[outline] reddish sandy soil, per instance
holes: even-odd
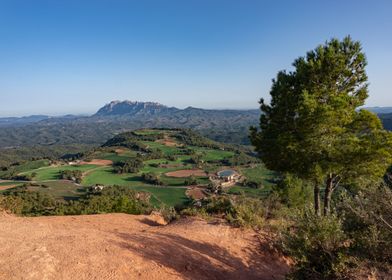
[[[171,177],[175,177],[179,178],[188,177],[192,175],[197,176],[202,176],[200,177],[207,176],[207,175],[203,170],[199,169],[191,169],[187,170],[180,170],[166,173],[165,175]]]
[[[96,159],[92,159],[92,160],[87,162],[85,161],[80,162],[80,165],[85,165],[89,164],[93,165],[97,165],[104,166],[111,165],[114,163],[110,160]]]
[[[166,139],[160,139],[155,141],[157,142],[170,147],[174,147],[179,146],[179,144],[173,140],[169,138],[164,138]]]
[[[283,279],[289,268],[286,260],[268,250],[267,241],[260,241],[253,231],[243,231],[221,224],[209,224],[204,221],[193,219],[184,219],[166,226],[156,226],[148,216],[136,216],[120,214],[80,216],[24,218],[0,214],[0,279],[121,279],[207,279]]]
[[[120,155],[125,153],[127,151],[123,149],[117,149],[116,148],[115,153]]]
[[[2,185],[4,186],[0,186],[0,191],[9,189],[14,187],[17,185]]]
[[[201,199],[205,197],[206,197],[206,196],[203,191],[202,189],[198,188],[192,188],[188,190],[187,190],[186,194],[193,199]]]

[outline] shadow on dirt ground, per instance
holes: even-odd
[[[128,250],[148,260],[153,261],[162,266],[173,269],[177,272],[185,279],[268,279],[284,279],[284,275],[288,272],[289,266],[282,261],[282,259],[272,252],[267,252],[262,250],[261,246],[255,246],[255,248],[246,248],[242,249],[241,255],[247,255],[241,258],[224,248],[212,243],[195,241],[175,234],[155,233],[133,235],[126,233],[115,233],[124,241],[118,242],[117,245]]]

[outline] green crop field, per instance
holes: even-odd
[[[131,187],[131,188],[137,191],[141,191],[150,192],[152,195],[151,203],[156,206],[160,206],[161,204],[165,204],[169,206],[175,206],[182,205],[188,201],[189,201],[189,198],[188,198],[185,193],[187,189],[183,188],[163,187],[147,186],[144,187],[140,186]]]
[[[263,164],[258,164],[257,166],[250,168],[241,168],[239,169],[242,175],[244,175],[249,181],[253,181],[258,183],[262,183],[265,188],[267,188],[274,184],[270,181],[272,181],[272,179],[276,178],[277,174],[272,171],[268,170]]]
[[[34,178],[35,181],[39,181],[56,180],[60,179],[60,171],[65,170],[79,170],[83,172],[99,167],[96,165],[63,165],[65,166],[47,167],[32,170],[28,172],[23,173],[31,175],[32,173],[36,173],[36,175]]]
[[[93,158],[108,160],[110,160],[114,162],[119,162],[133,158],[136,156],[136,153],[132,151],[125,151],[124,153],[118,154],[120,153],[110,152],[95,153],[89,157]]]
[[[49,160],[44,159],[42,160],[38,160],[26,162],[19,165],[12,166],[6,171],[0,171],[0,178],[11,171],[16,174],[22,174],[25,172],[27,172],[33,169],[37,169],[42,167],[49,166],[50,163]]]
[[[178,154],[178,149],[177,147],[173,147],[167,146],[163,144],[156,142],[146,141],[142,141],[142,143],[146,145],[148,147],[152,149],[158,149],[162,151],[165,155],[173,155]]]
[[[232,157],[234,156],[234,152],[230,151],[228,151],[209,149],[201,147],[197,147],[191,146],[190,148],[194,150],[197,153],[202,153],[202,159],[205,161],[217,161]]]
[[[69,165],[65,162],[58,166],[49,166],[50,161],[44,160],[27,162],[14,167],[14,172],[19,172],[19,175],[30,175],[34,173],[33,183],[29,185],[29,190],[38,191],[52,195],[56,198],[71,199],[76,199],[85,194],[88,187],[95,185],[111,186],[116,185],[130,188],[139,191],[151,192],[151,202],[158,207],[162,203],[173,206],[183,204],[188,200],[186,193],[189,178],[183,178],[168,176],[166,174],[173,171],[193,169],[201,169],[211,175],[222,169],[227,167],[227,160],[240,153],[245,154],[239,147],[226,146],[187,132],[175,130],[146,129],[120,135],[112,141],[115,145],[109,144],[93,150],[85,155],[84,161],[95,159],[112,160],[117,166],[102,166],[90,164],[84,165]],[[232,187],[227,191],[231,194],[243,194],[254,197],[262,197],[269,191],[275,174],[256,161],[252,168],[247,165],[230,167],[240,172],[247,180],[262,183],[263,189],[253,189],[248,187],[238,186]],[[83,172],[83,177],[80,185],[68,181],[60,180],[60,172],[64,170],[79,170]],[[128,164],[134,164],[137,157],[143,160],[142,166],[139,165],[135,173],[128,173],[131,169],[124,171],[118,168]],[[142,178],[142,174],[154,174],[163,186],[155,186],[145,182]],[[162,139],[162,134],[168,139],[175,139],[179,146],[168,146],[157,141]],[[207,186],[210,182],[208,176],[195,177],[197,184]],[[29,183],[20,181],[16,182],[1,182],[0,185]],[[134,150],[125,147],[135,146]],[[195,159],[195,155],[199,156],[201,160]],[[184,143],[192,143],[191,147]],[[151,138],[150,142],[145,140]]]
[[[109,185],[130,186],[135,186],[146,185],[138,174],[127,173],[125,174],[119,174],[113,173],[113,167],[100,167],[88,173],[84,178],[82,182],[83,186],[89,186],[97,184],[104,185]]]
[[[172,171],[180,170],[185,169],[190,169],[193,167],[190,165],[183,165],[172,167],[164,168],[166,167],[153,167],[149,165],[145,165],[141,170],[141,173],[147,173],[151,172],[157,174],[163,174]],[[169,160],[168,164],[171,165],[176,164],[176,162],[170,162]]]
[[[54,196],[55,198],[72,199],[76,199],[78,198],[85,193],[86,189],[86,188],[77,185],[69,181],[57,180],[59,181],[50,181],[42,183],[37,186],[32,186],[28,187],[29,190],[33,190],[37,191]]]
[[[141,135],[154,135],[159,134],[163,131],[159,130],[147,129],[142,129],[134,132],[136,133],[134,134]]]

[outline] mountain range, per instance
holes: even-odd
[[[379,114],[387,114],[392,113],[392,107],[365,107],[362,109],[365,109],[374,113]]]
[[[35,145],[78,144],[101,144],[107,139],[118,133],[128,130],[148,127],[191,128],[215,140],[241,144],[248,144],[248,130],[250,125],[257,125],[260,114],[260,110],[211,110],[189,107],[182,109],[167,106],[154,102],[120,101],[113,101],[101,108],[94,114],[90,116],[79,116],[69,115],[60,117],[36,116],[17,118],[0,118],[0,148]]]
[[[259,109],[245,110],[211,110],[189,107],[182,109],[167,106],[154,102],[122,101],[112,101],[101,108],[94,114],[90,116],[67,115],[59,117],[54,117],[39,115],[17,118],[0,118],[0,148],[21,147],[19,146],[84,144],[93,145],[102,144],[105,140],[119,133],[129,130],[152,127],[185,128],[191,128],[212,139],[224,142],[240,144],[249,144],[248,133],[250,126],[258,124],[260,113]],[[378,113],[383,122],[386,129],[392,130],[392,107],[369,107],[368,110]]]

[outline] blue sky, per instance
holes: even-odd
[[[360,40],[367,55],[370,90],[369,106],[392,106],[391,76],[392,54],[392,1],[339,0],[323,1],[179,0],[134,1],[116,0],[0,0],[0,116],[15,116],[41,113],[55,115],[70,113],[92,113],[110,100],[124,100],[154,101],[181,108],[189,106],[208,108],[257,108],[260,96],[268,99],[272,79],[280,69],[290,69],[292,61],[332,37],[342,38],[349,34],[356,40]]]

